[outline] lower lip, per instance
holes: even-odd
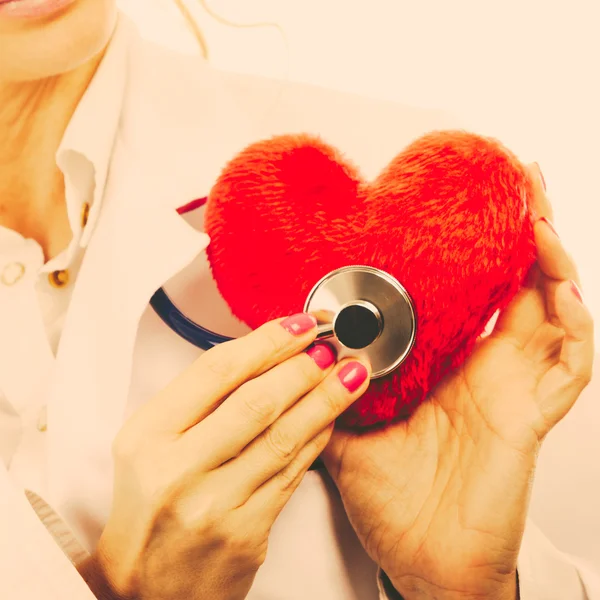
[[[24,19],[33,19],[51,16],[56,14],[75,2],[77,0],[8,0],[0,0],[0,16]]]

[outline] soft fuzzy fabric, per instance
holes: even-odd
[[[533,189],[524,165],[497,141],[461,131],[434,132],[418,139],[396,157],[373,183],[364,183],[358,171],[335,149],[316,138],[305,135],[283,136],[254,144],[230,161],[208,197],[205,226],[211,238],[209,257],[218,288],[235,316],[254,328],[268,320],[301,311],[308,292],[321,277],[339,267],[354,264],[375,266],[392,274],[404,285],[414,301],[418,320],[416,343],[410,355],[390,377],[372,382],[368,392],[341,417],[342,425],[360,428],[408,417],[444,375],[464,361],[490,318],[514,297],[536,257],[529,200]]]

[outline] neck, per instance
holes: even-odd
[[[15,229],[27,237],[32,237],[43,244],[56,219],[66,218],[63,178],[56,164],[56,153],[69,122],[80,100],[88,86],[101,59],[98,57],[71,72],[37,81],[13,83],[0,82],[0,182],[0,224]]]

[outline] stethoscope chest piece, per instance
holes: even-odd
[[[400,282],[384,271],[369,266],[347,266],[329,273],[316,284],[308,296],[303,310],[317,316],[319,324],[319,339],[325,339],[335,347],[339,359],[351,356],[368,360],[372,367],[372,379],[385,376],[402,364],[414,345],[416,333],[416,315],[411,298]]]

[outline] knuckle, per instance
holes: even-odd
[[[133,485],[138,498],[143,500],[146,506],[158,509],[164,506],[169,499],[176,497],[182,477],[185,472],[180,465],[180,461],[174,460],[175,455],[163,447],[155,448],[143,431],[133,431],[125,427],[114,439],[112,445],[112,452],[115,469],[115,480],[122,484]]]
[[[232,351],[224,351],[224,347],[216,347],[209,350],[202,356],[201,361],[202,369],[208,373],[208,375],[220,381],[227,381],[231,378],[232,374],[236,369],[234,363]]]
[[[314,448],[315,452],[319,454],[325,449],[328,444],[332,434],[333,430],[333,424],[331,424],[323,431],[317,437],[312,440],[312,448]]]
[[[254,380],[245,384],[239,391],[242,396],[241,403],[243,414],[253,422],[265,428],[273,422],[277,415],[278,404],[277,399],[272,393],[263,389],[261,385]]]
[[[279,488],[283,494],[288,494],[290,490],[294,490],[302,477],[302,473],[298,469],[290,470],[286,469],[277,475],[277,478],[279,482]]]
[[[285,342],[281,333],[284,330],[276,323],[271,322],[267,324],[257,332],[260,340],[260,353],[266,355],[279,355],[285,346]]]
[[[267,549],[266,544],[264,544],[259,547],[255,557],[254,564],[254,565],[257,569],[261,567],[264,563],[266,561],[267,553]]]
[[[322,386],[318,392],[318,399],[324,406],[327,414],[332,417],[338,416],[346,407],[347,401],[345,403],[346,395],[339,392],[331,386]]]
[[[201,535],[205,539],[221,543],[228,539],[228,532],[226,528],[227,521],[224,517],[222,497],[214,492],[206,490],[201,494],[191,493],[178,489],[176,496],[170,504],[179,528],[186,531]]]
[[[324,373],[315,363],[316,362],[305,354],[301,357],[305,360],[297,360],[294,366],[294,373],[296,378],[307,391],[316,387],[322,380]]]
[[[277,378],[270,386],[274,389],[281,389],[283,393],[296,399],[303,397],[317,387],[321,382],[325,374],[316,365],[313,360],[304,354],[296,356],[281,364],[277,373]]]
[[[229,560],[234,562],[238,565],[253,566],[253,565],[260,566],[261,557],[267,552],[265,546],[267,542],[265,538],[261,536],[258,529],[249,529],[248,527],[236,525],[232,519],[225,517],[202,532],[203,538],[211,540],[212,544],[218,546],[219,552]]]
[[[586,369],[585,371],[572,373],[572,377],[575,384],[578,388],[582,390],[586,388],[590,384],[592,379],[592,372]]]
[[[279,462],[288,463],[295,457],[299,450],[300,444],[300,440],[295,436],[281,427],[271,427],[264,433],[264,442],[268,450]]]
[[[304,476],[307,468],[298,461],[277,475],[281,492],[286,495],[295,490]]]
[[[241,564],[248,568],[256,569],[262,565],[266,557],[266,551],[261,543],[257,543],[250,534],[246,536],[241,533],[237,533],[229,535],[225,543],[227,553],[234,559],[236,564]]]

